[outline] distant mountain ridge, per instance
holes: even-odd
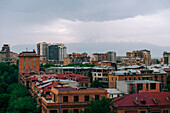
[[[117,54],[117,56],[125,56],[128,51],[138,50],[147,49],[151,51],[151,57],[154,58],[161,58],[164,51],[169,51],[170,53],[170,47],[164,47],[151,44],[147,43],[139,43],[129,42],[131,43],[123,42],[120,42],[116,43],[69,43],[65,44],[67,48],[68,53],[76,52],[83,53],[81,52],[86,52],[90,54],[97,52],[102,52],[102,53],[110,51],[115,51]],[[14,52],[21,53],[19,52],[26,51],[26,47],[29,50],[37,49],[36,47],[36,43],[35,45],[29,44],[31,45],[16,45],[11,47],[11,50]]]

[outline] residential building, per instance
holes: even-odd
[[[49,46],[48,44],[48,60],[54,60],[59,61],[59,49],[58,45],[54,44],[50,44]]]
[[[144,64],[149,65],[151,65],[151,56],[150,51],[145,49],[145,50],[136,51],[128,52],[126,53],[126,57],[136,57],[143,58],[144,62]]]
[[[146,92],[144,93],[136,93],[128,95],[126,95],[116,98],[115,97],[112,101],[114,109],[115,109],[116,107],[117,113],[169,113],[170,111],[170,92],[149,92],[151,93]]]
[[[135,57],[124,56],[121,56],[117,57],[117,65],[120,66],[127,66],[136,65],[140,65],[145,64],[144,59],[145,58]]]
[[[160,92],[161,90],[161,82],[149,80],[122,80],[120,81],[116,81],[116,88],[120,91],[126,94],[134,93],[149,92]]]
[[[64,58],[64,62],[66,62],[63,64],[68,65],[70,63],[76,64],[77,63],[85,63],[83,62],[88,63],[90,62],[90,58],[87,53],[80,53],[82,54],[78,53],[71,53],[73,54],[69,54],[65,60]]]
[[[163,55],[163,64],[168,64],[166,65],[170,64],[170,53],[166,52],[164,52]]]
[[[115,67],[111,67],[107,66],[108,67],[104,66],[102,67],[93,67],[92,74],[92,81],[98,80],[98,81],[102,83],[103,87],[108,87],[109,80],[108,79],[108,75],[110,72],[114,72],[115,71]]]
[[[112,99],[116,97],[119,97],[124,95],[125,94],[117,89],[113,88],[105,88],[107,91],[109,95],[109,98]]]
[[[103,53],[95,53],[93,54],[94,58],[94,61],[99,61],[97,62],[106,61],[110,61],[114,63],[116,63],[116,52],[115,52],[109,51],[111,52]]]
[[[108,77],[109,79],[109,88],[116,88],[116,81],[125,80],[152,80],[156,81],[161,82],[161,91],[162,89],[167,83],[166,81],[167,73],[161,69],[157,70],[153,71],[155,70],[143,69],[139,70],[141,71],[137,70],[133,70],[123,71],[116,71],[109,73]]]
[[[40,63],[44,63],[44,65],[47,61],[47,56],[48,48],[48,44],[45,42],[40,42],[42,43],[38,43],[37,46],[37,52],[40,57]]]
[[[51,112],[60,113],[70,113],[68,112],[73,111],[74,113],[78,113],[81,111],[79,110],[84,110],[85,107],[87,107],[87,103],[89,103],[92,99],[97,100],[104,96],[107,97],[107,90],[100,88],[80,88],[64,87],[58,88],[60,87],[53,87],[51,90],[51,92],[52,100],[47,100],[44,98],[42,98],[42,113],[53,113]]]
[[[35,50],[31,51],[26,51],[19,54],[19,73],[26,72],[34,72],[38,73],[39,71],[39,56],[40,55],[36,54]]]

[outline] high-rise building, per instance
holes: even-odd
[[[48,45],[46,42],[40,42],[42,43],[38,43],[37,46],[37,51],[38,55],[45,57],[47,57],[47,53]]]
[[[40,54],[40,61],[44,60],[53,61],[51,60],[60,61],[64,61],[64,58],[68,57],[67,56],[67,49],[64,44],[59,43],[49,44],[51,43],[42,42],[37,44],[37,51],[39,56]]]
[[[163,64],[168,64],[166,65],[170,64],[170,53],[166,52],[164,52],[163,55]]]
[[[48,47],[48,60],[59,60],[59,49],[58,45],[53,44],[49,44]]]

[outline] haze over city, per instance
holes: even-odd
[[[36,47],[36,43],[44,41],[52,43],[65,43],[68,47],[68,52],[78,52],[82,51],[91,53],[96,51],[97,52],[104,52],[109,50],[116,51],[120,55],[124,55],[126,51],[131,51],[135,49],[147,49],[151,50],[153,57],[161,57],[163,52],[170,50],[169,41],[170,43],[170,31],[169,33],[170,25],[169,21],[170,17],[170,10],[169,6],[170,2],[169,0],[141,0],[143,1],[135,0],[109,0],[105,1],[99,0],[69,0],[71,1],[65,0],[60,1],[58,0],[52,0],[48,1],[44,0],[17,0],[13,1],[5,0],[0,0],[0,11],[1,15],[0,22],[0,34],[1,40],[0,45],[7,43],[11,45],[11,49],[19,53],[18,48],[25,50],[25,48],[31,49]]]

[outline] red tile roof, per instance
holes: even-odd
[[[165,105],[170,105],[170,101],[169,101],[165,98],[170,97],[170,92],[157,92],[155,93],[137,93],[128,95],[124,95],[126,96],[119,98],[121,99],[117,98],[113,99],[113,101],[112,101],[114,106],[117,107],[128,107],[143,106],[150,106]],[[154,98],[156,98],[156,101],[154,101]],[[156,103],[157,101],[158,103],[158,104]],[[137,100],[136,102],[134,101]]]

